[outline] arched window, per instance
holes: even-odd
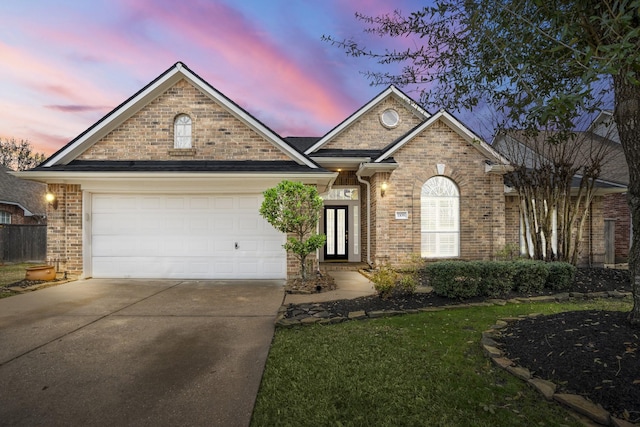
[[[0,224],[11,224],[11,213],[7,211],[0,210]]]
[[[181,114],[176,117],[174,123],[174,148],[192,148],[192,121],[190,117],[185,114]]]
[[[459,192],[455,182],[443,176],[435,176],[423,184],[421,195],[421,256],[427,258],[450,257],[456,257],[460,255],[459,244],[460,225],[459,202]]]

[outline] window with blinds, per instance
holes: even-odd
[[[421,256],[426,258],[453,257],[459,256],[459,233],[460,225],[459,202],[459,192],[455,182],[443,176],[437,176],[430,179],[423,185],[421,195]]]

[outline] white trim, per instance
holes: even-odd
[[[372,100],[359,109],[359,110],[333,129],[312,146],[305,151],[305,154],[309,155],[321,147],[333,138],[342,132],[390,95],[394,95],[413,109],[415,113],[423,118],[429,118],[430,114],[409,97],[404,94],[399,90],[395,86],[391,85]]]
[[[83,263],[81,279],[89,278],[93,276],[92,265],[92,193],[87,191],[82,191],[82,219],[83,217],[82,226],[82,253]]]
[[[319,168],[316,164],[284,142],[280,137],[227,98],[193,73],[189,69],[178,62],[159,79],[150,85],[136,96],[106,116],[104,120],[88,130],[74,142],[46,161],[41,167],[49,167],[60,164],[67,164],[133,115],[162,93],[181,79],[184,78],[210,97],[220,103],[239,119],[269,141],[299,164],[303,164],[313,169]]]
[[[169,172],[69,172],[40,170],[42,171],[25,171],[20,173],[22,178],[47,183],[79,184],[83,190],[94,191],[114,190],[123,191],[136,191],[161,187],[177,193],[184,193],[186,187],[190,191],[214,193],[219,192],[248,192],[263,191],[267,188],[274,186],[284,179],[301,182],[307,184],[316,186],[320,193],[327,191],[338,176],[338,172],[330,173],[251,173]]]
[[[398,150],[418,135],[427,129],[439,120],[444,122],[466,141],[477,149],[486,156],[493,158],[505,165],[509,164],[508,160],[496,151],[489,145],[467,128],[453,116],[444,110],[440,110],[439,112],[432,116],[400,141],[385,152],[381,156],[374,160],[374,163],[379,163],[390,157]]]
[[[32,216],[37,215],[30,211],[25,207],[19,203],[15,202],[6,201],[0,200],[0,204],[11,205],[16,206],[23,210],[23,215],[26,216]]]

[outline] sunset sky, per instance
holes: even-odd
[[[368,59],[347,57],[343,51],[321,40],[323,34],[342,39],[351,37],[379,45],[386,42],[362,32],[363,26],[354,16],[356,10],[371,15],[418,10],[425,2],[418,0],[254,0],[90,0],[20,0],[0,3],[0,138],[28,139],[37,150],[50,155],[178,61],[183,62],[217,89],[236,102],[282,136],[322,136],[385,88],[372,86],[360,72],[376,66]]]

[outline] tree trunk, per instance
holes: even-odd
[[[640,325],[640,85],[633,85],[624,78],[626,70],[622,70],[620,74],[614,77],[615,99],[615,109],[614,114],[617,127],[629,170],[628,202],[630,207],[632,226],[632,243],[629,256],[629,266],[633,295],[633,307],[629,315],[629,321],[634,325]]]

